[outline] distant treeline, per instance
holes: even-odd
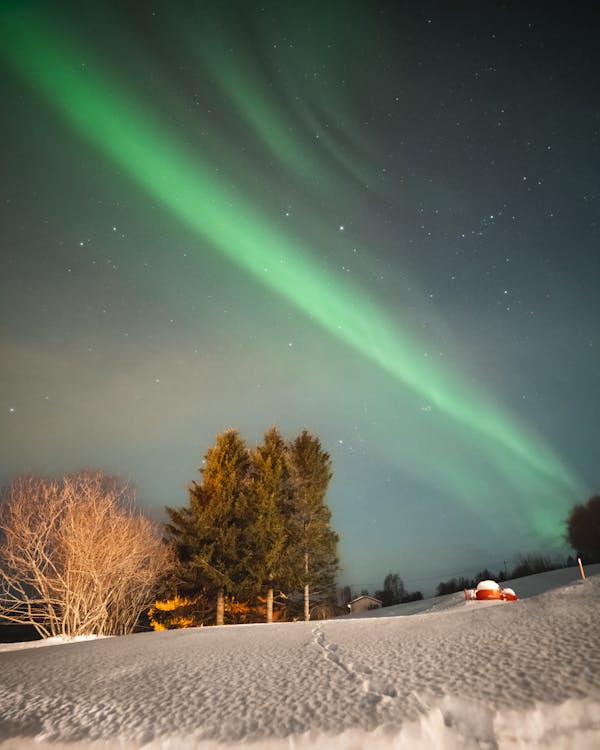
[[[554,562],[549,558],[541,554],[521,555],[515,567],[511,569],[501,570],[496,574],[485,568],[479,572],[472,578],[462,576],[453,578],[439,583],[436,589],[436,597],[457,592],[466,589],[475,588],[480,581],[489,579],[501,582],[553,570],[577,565],[577,561],[570,555],[564,562]]]

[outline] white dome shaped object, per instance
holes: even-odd
[[[485,590],[499,590],[500,586],[495,581],[489,580],[485,580],[478,583],[477,588],[478,591]]]

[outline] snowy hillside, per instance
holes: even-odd
[[[514,581],[516,591],[529,597],[513,603],[466,603],[461,594],[413,604],[430,609],[407,616],[401,607],[377,612],[377,616],[322,622],[220,627],[144,634],[65,645],[5,650],[0,655],[0,750],[49,749],[179,750],[223,747],[274,750],[281,748],[507,748],[600,748],[600,575],[578,583],[576,570],[570,569]]]

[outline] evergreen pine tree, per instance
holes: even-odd
[[[304,620],[310,620],[310,606],[311,588],[329,595],[334,591],[338,562],[336,552],[338,537],[331,527],[331,512],[324,498],[332,475],[330,455],[322,449],[319,439],[305,430],[288,445],[287,460],[291,490],[289,505],[286,511],[286,520],[289,537],[286,552],[297,582],[302,585],[304,597]]]
[[[285,442],[276,427],[271,427],[264,435],[263,443],[252,452],[251,487],[250,493],[252,522],[249,531],[249,537],[251,541],[251,561],[249,565],[259,588],[266,587],[266,618],[269,623],[273,621],[273,591],[275,583],[280,587],[285,586],[286,560],[285,552],[287,536],[284,513],[288,504],[289,488],[289,475],[285,458],[286,450]]]
[[[245,443],[236,430],[227,430],[217,436],[215,445],[207,451],[201,472],[202,482],[193,481],[189,491],[189,506],[181,509],[167,509],[170,519],[167,529],[167,536],[174,544],[179,560],[179,577],[192,587],[202,588],[216,596],[216,625],[223,624],[225,594],[234,595],[248,585],[247,561],[249,517],[248,498],[247,494],[250,465],[250,459]]]

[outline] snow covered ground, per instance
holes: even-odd
[[[0,654],[0,750],[140,750],[206,750],[213,748],[260,750],[305,749],[486,748],[500,750],[518,748],[599,748],[600,740],[600,575],[579,583],[576,568],[516,580],[512,586],[522,598],[517,602],[465,602],[462,594],[389,608],[366,617],[322,622],[219,627],[143,634],[40,648],[7,645]],[[587,572],[600,574],[600,565]]]

